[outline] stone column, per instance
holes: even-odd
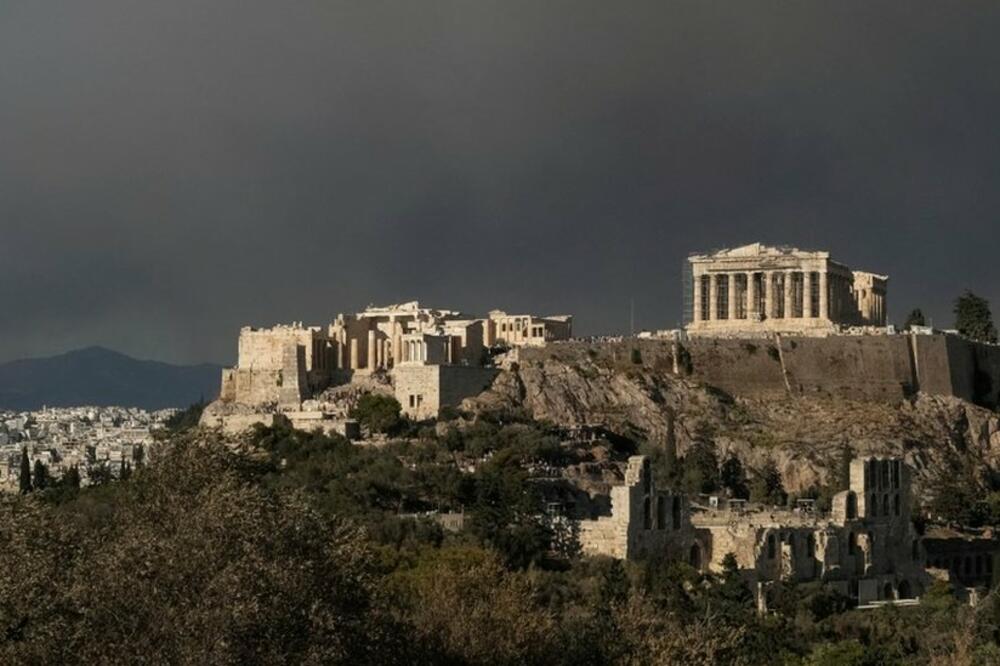
[[[350,369],[355,370],[359,369],[359,357],[358,342],[357,338],[350,338]]]
[[[803,318],[813,318],[811,295],[812,291],[812,270],[808,270],[803,273]]]
[[[693,303],[692,322],[697,323],[701,321],[702,311],[702,277],[696,274],[693,278]]]
[[[735,273],[730,273],[725,276],[728,281],[728,297],[727,301],[728,309],[728,320],[732,321],[736,320],[737,307],[736,306],[736,284],[737,282]]]
[[[373,371],[376,367],[377,356],[376,349],[376,334],[374,330],[369,330],[368,332],[366,356],[367,368]]]
[[[786,270],[784,273],[784,318],[788,319],[793,317],[793,278],[794,272],[790,270]]]
[[[759,318],[758,307],[758,296],[755,281],[755,273],[749,271],[746,275],[746,311],[748,320],[756,320]]]
[[[718,319],[718,280],[719,276],[716,274],[710,274],[709,277],[710,281],[709,298],[709,320],[714,321]]]
[[[775,313],[774,302],[773,272],[767,271],[763,273],[765,301],[764,306],[764,311],[763,315],[767,318],[773,318]]]
[[[829,289],[828,276],[827,272],[824,270],[819,272],[819,311],[818,316],[822,319],[831,319],[829,311]]]

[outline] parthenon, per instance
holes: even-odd
[[[805,251],[788,247],[774,247],[755,243],[741,247],[688,257],[688,267],[690,271],[685,316],[687,332],[697,335],[785,332],[822,334],[834,332],[841,326],[885,326],[887,276],[853,270],[831,259],[826,251]]]

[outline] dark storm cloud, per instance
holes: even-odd
[[[967,286],[1000,303],[996,277],[1000,98],[1000,5],[993,3],[866,3],[348,2],[32,2],[8,0],[0,12],[0,360],[98,343],[143,356],[179,361],[232,360],[238,326],[296,319],[317,322],[367,304],[412,299],[480,312],[492,307],[576,314],[581,333],[626,329],[631,298],[641,327],[673,327],[680,316],[680,264],[689,251],[762,241],[829,249],[850,265],[892,274],[890,305],[894,319],[916,305],[950,325],[950,300]]]

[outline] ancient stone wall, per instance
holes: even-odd
[[[488,388],[498,373],[496,369],[479,367],[461,366],[439,366],[440,379],[439,384],[440,395],[439,402],[440,407],[449,406],[456,407],[466,398],[475,396]]]
[[[392,373],[395,395],[402,407],[403,413],[413,419],[420,420],[437,417],[442,407],[450,406],[456,407],[466,398],[477,395],[488,387],[497,373],[495,369],[467,366],[437,365],[413,365],[403,364],[393,368]]]
[[[656,489],[648,456],[634,456],[629,459],[624,485],[611,488],[611,514],[592,520],[579,521],[578,539],[582,553],[592,555],[604,555],[621,559],[636,559],[661,555],[684,561],[699,569],[705,566],[704,555],[706,547],[695,539],[691,526],[686,502],[683,496]]]
[[[677,367],[682,374],[715,387],[733,395],[752,398],[765,398],[789,395],[826,395],[856,399],[894,402],[920,391],[934,395],[954,396],[992,408],[1000,402],[1000,346],[979,344],[954,335],[930,335],[832,336],[826,337],[784,336],[768,339],[695,338],[679,343],[676,366],[672,342],[665,340],[628,339],[597,343],[577,342],[557,343],[541,348],[525,348],[518,351],[518,362],[525,363],[554,359],[572,365],[585,359],[595,363],[627,368],[637,349],[642,366],[670,373]]]

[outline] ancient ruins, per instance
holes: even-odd
[[[756,243],[736,248],[689,256],[686,268],[689,278],[685,285],[685,322],[689,335],[739,335],[768,333],[833,334],[842,327],[886,326],[886,304],[887,276],[853,270],[845,265],[831,259],[829,252],[801,250],[789,247],[776,247]]]
[[[481,318],[467,316],[458,311],[430,309],[415,301],[387,306],[370,306],[358,314],[339,314],[331,323],[321,326],[296,323],[263,329],[244,327],[239,334],[237,366],[223,370],[219,400],[204,412],[203,423],[236,432],[256,422],[270,423],[276,413],[286,414],[295,424],[345,432],[346,411],[336,398],[352,395],[351,386],[394,393],[405,414],[416,419],[435,418],[443,407],[454,406],[488,386],[496,371],[484,366],[488,349],[537,346],[571,337],[572,316],[510,315],[498,309]]]
[[[808,501],[796,508],[751,506],[745,501],[713,497],[701,505],[657,488],[647,456],[633,456],[628,462],[624,485],[612,488],[610,515],[579,522],[579,538],[582,552],[635,560],[657,552],[688,563],[699,570],[722,572],[724,558],[732,553],[743,576],[761,591],[774,581],[802,582],[821,581],[862,604],[884,600],[910,599],[920,595],[930,582],[921,541],[912,523],[910,469],[899,459],[855,459],[850,466],[850,487],[834,495],[832,511],[826,515],[815,511]]]

